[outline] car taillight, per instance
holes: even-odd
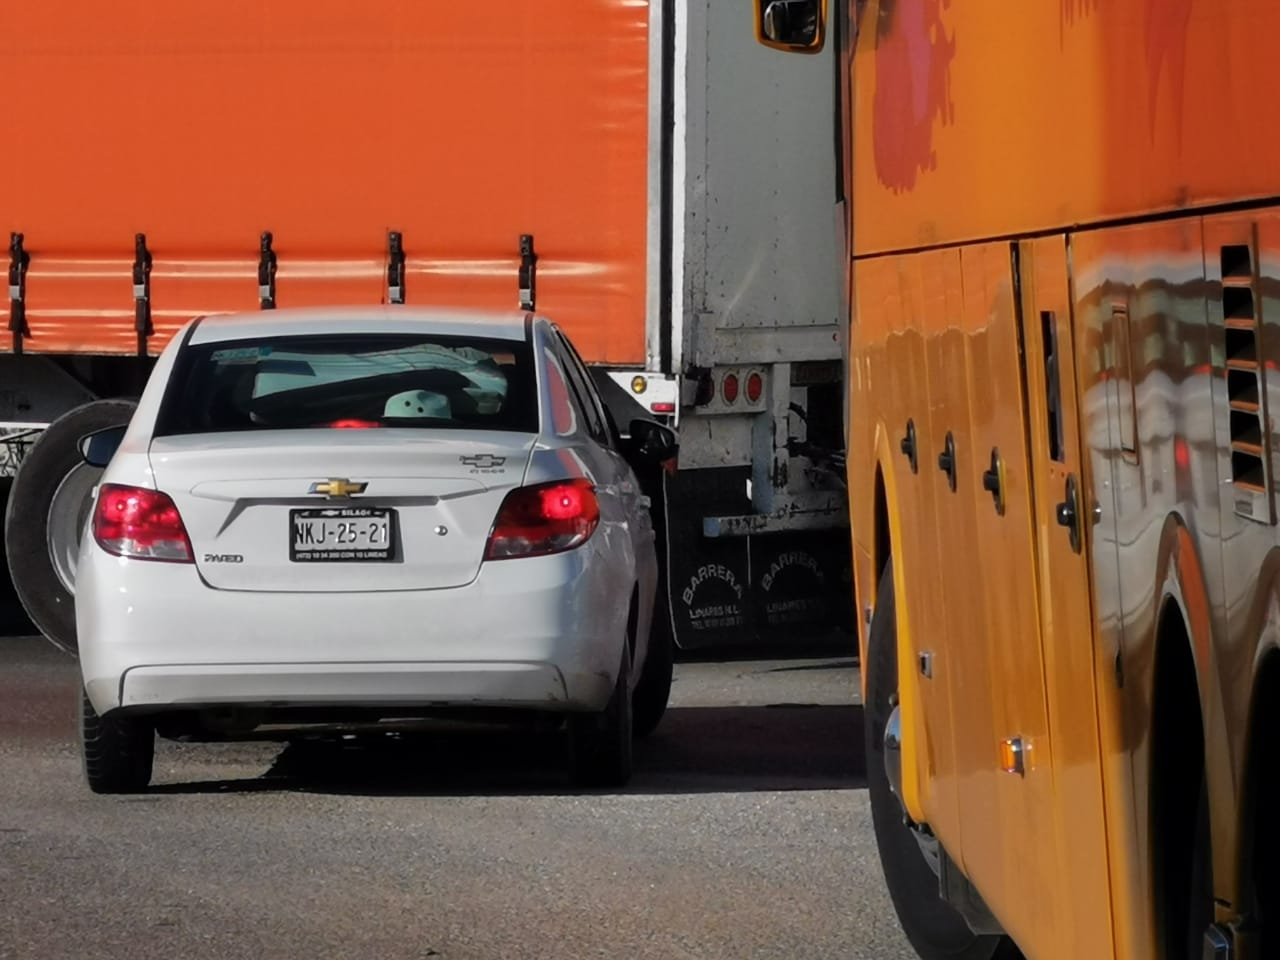
[[[598,502],[591,483],[583,478],[518,488],[510,492],[504,500],[486,546],[485,559],[491,560],[552,554],[575,548],[585,542],[598,526],[600,514]]]
[[[100,487],[92,525],[93,537],[102,549],[113,555],[130,558],[174,562],[193,562],[193,554],[189,538],[177,508],[168,495],[154,490],[113,484],[104,484]]]

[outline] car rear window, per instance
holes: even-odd
[[[520,341],[421,335],[359,335],[292,336],[188,346],[180,355],[163,398],[156,434],[166,436],[235,431],[328,428],[423,428],[535,432],[539,426],[529,344]]]

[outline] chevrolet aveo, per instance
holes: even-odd
[[[78,558],[75,610],[83,683],[81,739],[86,779],[95,792],[141,791],[151,780],[155,736],[243,735],[264,724],[373,722],[436,715],[550,720],[567,728],[575,778],[583,784],[622,785],[632,774],[632,737],[652,731],[665,709],[671,684],[671,637],[665,611],[655,618],[658,570],[650,505],[637,480],[675,455],[674,434],[654,421],[636,420],[624,441],[579,356],[557,326],[539,317],[392,307],[368,310],[284,310],[198,319],[182,329],[159,358],[129,425],[88,435],[80,443],[87,464],[103,467]]]

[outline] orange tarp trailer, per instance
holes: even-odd
[[[401,236],[405,301],[518,308],[521,235],[532,235],[536,255],[536,307],[559,321],[593,363],[643,363],[645,339],[649,14],[646,4],[577,0],[499,0],[488,4],[319,0],[230,0],[215,4],[49,0],[0,10],[0,73],[8,137],[0,159],[0,229],[22,241],[7,257],[18,297],[5,302],[11,336],[0,330],[0,349],[39,353],[132,353],[139,350],[137,292],[153,329],[142,348],[156,354],[181,324],[197,314],[259,308],[260,267],[272,279],[264,232],[275,260],[273,300],[278,306],[385,302],[397,267],[392,234]]]

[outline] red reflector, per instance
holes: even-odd
[[[1175,440],[1174,449],[1176,466],[1184,470],[1190,466],[1190,452],[1189,447],[1185,439],[1179,436]]]
[[[737,398],[739,390],[738,378],[736,374],[732,373],[726,375],[722,383],[722,394],[726,403],[731,404],[735,402]]]
[[[129,486],[103,484],[100,489],[93,520],[93,535],[100,548],[113,555],[141,559],[175,562],[192,562],[193,554],[188,536],[177,508],[169,496],[162,492]]]
[[[675,413],[676,409],[675,403],[671,402],[655,402],[650,404],[651,412],[662,414],[670,414]]]
[[[760,399],[763,387],[763,380],[759,373],[753,372],[748,377],[746,383],[746,396],[749,402],[754,403]]]
[[[339,429],[365,429],[380,428],[381,424],[377,421],[373,421],[357,419],[340,419],[327,424],[328,428]]]
[[[599,506],[592,484],[584,478],[517,488],[507,495],[500,509],[486,547],[485,558],[489,560],[546,555],[573,549],[588,540],[599,524]]]

